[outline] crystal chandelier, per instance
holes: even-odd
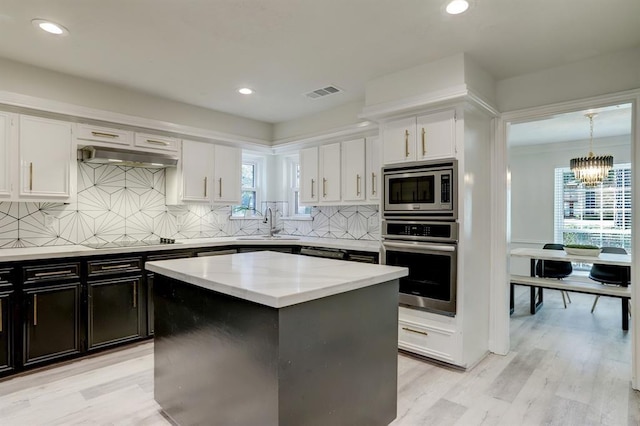
[[[613,156],[609,155],[601,156],[595,156],[592,151],[593,149],[593,118],[598,115],[595,113],[588,113],[584,116],[590,119],[590,147],[588,156],[584,157],[574,158],[570,160],[570,166],[571,170],[574,174],[575,178],[586,186],[595,186],[602,182],[608,175],[613,166]]]

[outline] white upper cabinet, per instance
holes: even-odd
[[[365,187],[366,183],[365,167],[366,163],[365,146],[365,138],[342,142],[342,152],[341,156],[342,168],[342,201],[361,201],[365,199],[366,193]]]
[[[178,152],[179,139],[171,137],[157,135],[145,133],[140,133],[136,132],[135,135],[134,145],[137,147],[158,150]]]
[[[380,139],[376,137],[368,137],[366,140],[366,182],[365,186],[366,190],[366,198],[373,201],[380,199],[380,173],[381,169],[380,152]]]
[[[340,143],[324,145],[319,147],[319,175],[320,189],[319,193],[320,201],[324,203],[333,202],[337,202],[341,200],[341,163],[340,158],[341,150]]]
[[[308,204],[314,203],[318,203],[319,199],[318,195],[319,191],[318,182],[318,147],[312,147],[300,150],[299,159],[300,163],[300,171],[299,192],[300,202]]]
[[[440,112],[405,118],[388,122],[383,127],[383,154],[384,164],[389,164],[423,160],[455,157],[455,110]]]
[[[231,147],[219,145],[214,145],[214,170],[213,201],[218,203],[241,204],[241,179],[242,157],[242,152],[240,148]]]
[[[422,160],[433,159],[450,158],[455,157],[455,114],[453,110],[419,116],[417,118],[417,158]]]
[[[11,172],[14,168],[10,157],[11,149],[11,144],[13,136],[13,123],[15,119],[15,114],[0,112],[0,195],[0,199],[7,198],[11,195]]]
[[[415,161],[416,125],[416,121],[415,117],[408,118],[392,121],[385,124],[383,130],[383,140],[384,144],[383,155],[385,164],[397,163],[409,161]]]
[[[72,150],[71,123],[32,116],[21,115],[19,129],[19,148],[20,180],[20,197],[44,199],[63,199],[70,197],[70,174]]]
[[[79,145],[90,145],[98,142],[99,144],[124,145],[129,146],[133,145],[133,132],[126,130],[92,125],[88,124],[78,123],[76,127],[75,135]]]
[[[182,193],[181,200],[189,202],[210,202],[212,199],[212,194],[214,179],[214,145],[209,143],[185,140],[183,140],[181,162],[179,166],[180,170],[182,183],[181,187]]]

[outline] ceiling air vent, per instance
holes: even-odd
[[[326,86],[326,87],[314,90],[305,94],[305,96],[312,99],[316,99],[338,93],[342,92],[343,90],[334,86]]]

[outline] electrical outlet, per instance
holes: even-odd
[[[53,228],[55,225],[56,218],[55,216],[44,213],[43,214],[43,225],[47,228]]]
[[[185,218],[185,214],[179,214],[177,215],[176,216],[176,225],[180,227],[184,224]]]
[[[368,226],[370,229],[375,228],[377,228],[379,225],[379,218],[375,216],[373,216],[368,218]]]

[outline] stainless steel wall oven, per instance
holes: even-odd
[[[456,311],[458,241],[457,204],[457,161],[453,159],[437,161],[414,163],[383,168],[384,184],[383,220],[382,225],[383,253],[382,264],[407,267],[410,275],[400,279],[399,304],[455,317]]]

